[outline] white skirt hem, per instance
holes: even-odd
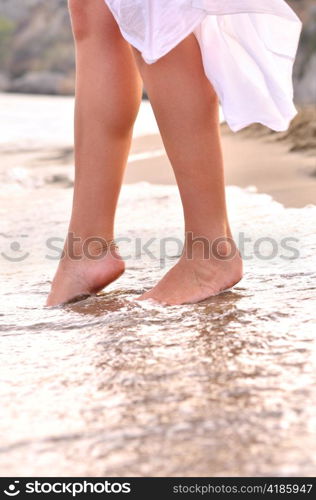
[[[194,32],[200,46],[205,73],[217,93],[222,105],[224,117],[231,129],[235,132],[253,123],[260,123],[276,131],[286,131],[297,112],[293,102],[293,91],[292,72],[302,27],[302,23],[291,8],[282,0],[266,0],[266,8],[262,8],[262,0],[224,0],[161,0],[158,4],[151,0],[105,0],[118,24],[123,37],[134,47],[140,51],[146,64],[153,64],[172,50],[188,36]]]

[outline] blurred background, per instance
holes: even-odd
[[[73,139],[73,118],[75,75],[75,53],[67,0],[44,1],[40,0],[0,0],[0,180],[3,186],[39,188],[38,196],[51,186],[55,188],[72,187],[74,174]],[[287,0],[303,22],[303,28],[294,68],[294,98],[298,113],[286,132],[277,133],[259,124],[254,124],[236,133],[232,133],[222,119],[221,127],[227,184],[245,188],[250,187],[268,195],[285,206],[301,208],[316,201],[316,4],[315,0]],[[145,181],[157,185],[174,185],[175,181],[172,169],[165,152],[149,102],[144,98],[135,126],[132,146],[124,183],[133,184]]]
[[[60,174],[57,165],[73,167],[73,103],[75,76],[75,63],[74,46],[67,4],[67,0],[55,0],[51,3],[40,0],[0,0],[0,156],[3,160],[0,176],[10,167],[9,176],[26,176],[26,167],[34,165],[36,150],[41,148],[52,161],[41,162],[47,175],[53,162],[55,179],[67,178],[65,184],[72,184],[72,175],[63,168]],[[223,147],[225,156],[227,183],[245,187],[255,185],[260,192],[268,193],[283,204],[300,207],[315,201],[316,167],[314,159],[316,140],[316,0],[288,0],[289,4],[303,21],[303,30],[294,69],[295,103],[299,112],[285,133],[276,133],[256,123],[234,135],[223,122],[222,127]],[[132,153],[129,163],[133,163],[133,169],[127,169],[125,182],[147,181],[158,184],[174,184],[174,175],[165,153],[149,103],[143,101],[135,129]],[[303,153],[309,157],[299,159],[287,155],[288,152]],[[14,160],[11,150],[13,146],[21,154]],[[263,136],[270,141],[269,151],[261,140]],[[48,143],[54,143],[56,151],[48,151]],[[261,160],[259,165],[252,161],[254,155]],[[272,142],[284,145],[278,149]],[[23,170],[14,170],[18,163]],[[252,139],[246,144],[244,138]],[[22,158],[22,146],[25,154]],[[276,161],[279,168],[274,168]],[[8,157],[6,150],[11,151]]]
[[[66,0],[56,0],[49,2],[38,0],[0,0],[0,91],[42,94],[72,94],[74,90],[74,51]],[[316,5],[314,0],[288,0],[289,4],[297,13],[304,22],[304,28],[294,73],[295,89],[295,99],[298,104],[305,104],[315,102],[316,46]]]

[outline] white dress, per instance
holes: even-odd
[[[219,97],[225,119],[232,130],[236,131],[254,122],[259,122],[276,131],[286,130],[291,120],[297,112],[293,102],[293,93],[292,72],[302,26],[301,21],[284,0],[105,0],[116,20],[125,39],[142,53],[144,60],[150,65],[166,54],[191,33],[194,33],[200,45],[205,72]]]

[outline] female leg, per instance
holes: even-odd
[[[172,51],[152,65],[145,64],[138,51],[134,50],[135,57],[153,108],[167,152],[175,173],[182,200],[185,222],[185,244],[183,254],[178,262],[153,289],[143,295],[141,299],[152,299],[169,304],[178,304],[202,300],[236,284],[242,278],[242,261],[232,237],[227,216],[223,161],[220,140],[218,105],[218,100],[213,88],[205,75],[199,46],[195,36],[192,34]]]
[[[64,255],[59,264],[46,305],[59,304],[80,295],[98,291],[118,277],[124,270],[124,264],[115,251],[107,252],[106,245],[114,238],[114,219],[117,202],[131,141],[133,125],[141,102],[142,85],[130,45],[124,40],[114,19],[103,0],[69,0],[69,4],[76,51],[75,155],[75,182],[72,214],[64,250]]]

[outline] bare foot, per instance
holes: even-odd
[[[85,255],[76,252],[76,259],[72,258],[65,251],[65,256],[60,260],[58,268],[52,283],[51,290],[46,303],[47,306],[54,306],[66,303],[98,292],[115,280],[125,271],[125,265],[116,248],[111,246],[105,249],[89,246],[89,253]]]
[[[206,259],[201,256],[196,255],[191,259],[186,256],[182,256],[178,262],[159,282],[155,287],[142,295],[136,300],[145,300],[150,299],[168,305],[178,305],[188,303],[196,303],[221,292],[235,285],[242,279],[243,271],[242,259],[237,249],[233,257],[229,258],[218,257],[213,256]]]

